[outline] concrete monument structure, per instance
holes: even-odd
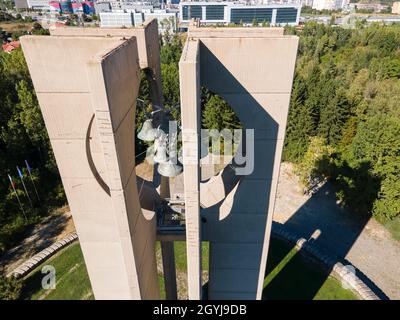
[[[161,107],[163,103],[157,25],[154,19],[137,28],[127,29],[64,28],[51,30],[51,36],[25,36],[21,38],[22,45],[76,227],[94,294],[96,299],[159,299],[159,291],[155,247],[156,239],[161,241],[163,264],[167,298],[176,299],[176,282],[173,241],[187,240],[188,287],[189,299],[202,299],[201,245],[204,240],[210,242],[208,299],[261,299],[275,195],[297,50],[298,38],[294,36],[283,36],[283,28],[190,28],[180,63],[180,86],[183,135],[184,195],[185,227],[182,232],[162,234],[157,225],[158,207],[168,205],[169,181],[155,176],[151,184],[135,175],[135,113],[140,81],[140,69],[144,70],[150,85],[150,94],[153,105]],[[219,174],[203,182],[200,173],[200,135],[201,123],[200,102],[202,86],[219,95],[233,108],[246,129],[254,129],[254,152],[252,170],[246,173],[236,164],[229,165]],[[248,145],[243,139],[242,146]]]
[[[202,290],[201,275],[201,241],[210,241],[208,299],[260,299],[261,295],[266,263],[279,169],[287,118],[298,43],[298,38],[294,36],[283,36],[283,28],[201,28],[193,26],[189,28],[188,37],[180,62],[180,78],[183,143],[183,155],[191,158],[184,165],[186,232],[188,263],[188,290],[190,299],[200,299]],[[199,142],[201,121],[200,110],[200,90],[203,86],[223,98],[234,110],[245,128],[254,130],[254,168],[250,174],[243,175],[237,174],[234,167],[228,166],[218,175],[206,181],[201,181],[199,173]]]
[[[139,68],[147,68],[150,79],[155,82],[152,94],[155,104],[161,101],[157,21],[151,21],[140,28],[115,30],[87,29],[54,29],[51,37],[27,36],[20,38],[45,122],[80,241],[93,291],[96,299],[159,299],[158,277],[155,254],[156,222],[151,206],[148,211],[140,204],[135,171],[135,111],[140,79]]]

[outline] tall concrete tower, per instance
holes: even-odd
[[[74,28],[53,30],[51,36],[25,36],[20,39],[33,82],[77,231],[94,294],[96,299],[159,299],[159,288],[155,253],[156,221],[152,207],[141,206],[135,171],[135,112],[140,80],[140,68],[146,69],[154,83],[152,95],[156,104],[161,98],[161,91],[157,21],[153,20],[136,29],[118,29]]]
[[[275,198],[295,64],[297,52],[298,38],[294,36],[283,36],[283,28],[201,28],[193,26],[189,28],[188,37],[180,62],[180,78],[183,143],[183,155],[192,158],[184,164],[186,234],[188,261],[188,290],[190,299],[200,299],[202,290],[201,275],[201,241],[210,241],[208,299],[261,299]],[[252,129],[254,134],[253,145],[254,153],[245,155],[254,166],[252,172],[242,173],[229,165],[219,174],[206,181],[201,181],[199,171],[199,141],[201,124],[200,105],[200,97],[201,87],[205,87],[222,98],[233,108],[245,129]]]

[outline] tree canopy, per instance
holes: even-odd
[[[362,214],[372,214],[380,220],[392,219],[400,214],[400,190],[398,181],[400,177],[400,109],[399,105],[400,85],[399,76],[400,40],[400,26],[395,25],[385,26],[376,24],[369,26],[360,26],[354,29],[347,29],[308,22],[302,30],[289,29],[289,32],[300,35],[299,52],[291,100],[284,154],[285,160],[295,162],[301,168],[313,158],[310,154],[314,152],[317,141],[331,148],[329,165],[319,169],[320,162],[313,162],[314,169],[302,171],[306,176],[315,171],[331,178],[338,188],[337,194],[343,204]]]

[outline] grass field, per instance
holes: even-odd
[[[284,242],[272,238],[264,282],[263,299],[274,300],[350,300],[358,299],[352,291],[342,288],[341,283],[332,277],[328,277],[322,272],[304,261],[304,259],[296,249]]]
[[[271,238],[271,243],[264,285],[263,299],[304,299],[309,300],[313,299],[328,300],[350,300],[358,298],[351,291],[343,289],[338,281],[332,277],[328,277],[306,263],[296,250],[285,243]],[[49,299],[53,300],[68,299],[74,300],[87,299],[93,299],[93,296],[79,243],[75,243],[48,260],[44,265],[52,265],[56,270],[56,288],[52,290],[44,290],[41,286],[41,280],[43,276],[41,269],[43,265],[39,267],[24,280],[23,299]],[[186,273],[186,250],[184,242],[177,242],[175,246],[175,253],[177,273]],[[159,276],[161,292],[161,298],[165,299],[163,276]],[[208,256],[208,244],[203,244],[203,256]],[[208,260],[203,258],[203,269],[208,270]],[[160,250],[159,243],[156,250]]]
[[[23,299],[38,299],[61,300],[63,299],[70,300],[93,299],[93,296],[86,268],[79,243],[75,243],[58,253],[36,269],[36,270],[27,277],[24,282]],[[44,275],[40,272],[44,265],[52,265],[56,271],[56,289],[52,290],[46,290],[42,289],[41,282]]]
[[[400,242],[400,217],[398,217],[394,219],[393,220],[386,223],[385,222],[385,227],[390,231],[394,239],[399,240]]]

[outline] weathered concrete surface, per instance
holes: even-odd
[[[183,126],[182,131],[182,135],[184,166],[184,185],[185,207],[186,233],[187,257],[188,283],[188,293],[189,299],[194,299],[199,300],[201,296],[201,247],[200,224],[200,187],[199,185],[200,173],[198,162],[199,156],[199,134],[201,127],[200,107],[199,48],[200,44],[198,40],[188,40],[183,52],[179,65],[180,79],[181,111],[182,122]]]
[[[21,42],[48,132],[81,245],[93,291],[96,299],[138,299],[159,298],[159,291],[154,248],[155,242],[155,219],[147,220],[142,213],[139,202],[135,170],[134,135],[134,118],[140,78],[136,38],[125,39],[98,37],[25,36],[21,38]]]
[[[188,249],[188,265],[191,260],[197,262],[197,238],[210,242],[210,276],[208,293],[210,299],[260,299],[265,269],[279,167],[286,125],[292,82],[297,51],[298,37],[283,36],[281,29],[260,29],[249,31],[224,28],[216,31],[208,28],[190,28],[188,36],[188,40],[180,61],[181,75],[181,84],[194,99],[181,99],[182,114],[187,111],[187,117],[182,116],[183,131],[187,128],[198,130],[196,126],[198,106],[195,101],[200,89],[198,82],[223,98],[234,110],[246,129],[254,129],[254,169],[251,174],[242,176],[236,180],[232,178],[231,168],[226,168],[219,176],[199,185],[198,165],[191,171],[185,169],[184,174],[186,217],[194,220],[197,213],[197,203],[187,202],[187,197],[192,196],[196,201],[200,190],[201,215],[204,219],[201,226],[194,225],[187,227]],[[189,288],[198,283],[197,271],[196,276],[188,276]],[[198,145],[190,146],[194,155],[198,149]],[[194,189],[192,194],[187,193],[186,188]],[[197,137],[190,140],[198,143],[198,131]],[[191,71],[187,73],[182,72],[183,68]],[[184,141],[183,148],[188,148]]]
[[[147,75],[150,82],[150,86],[152,102],[153,104],[162,105],[163,96],[162,92],[160,59],[159,58],[160,54],[158,34],[158,28],[157,19],[151,19],[144,22],[143,25],[133,28],[106,28],[108,29],[101,28],[65,27],[59,28],[55,27],[50,29],[50,34],[56,36],[69,36],[84,37],[88,36],[93,37],[101,37],[125,39],[135,37],[138,45],[138,55],[140,68],[149,71]]]

